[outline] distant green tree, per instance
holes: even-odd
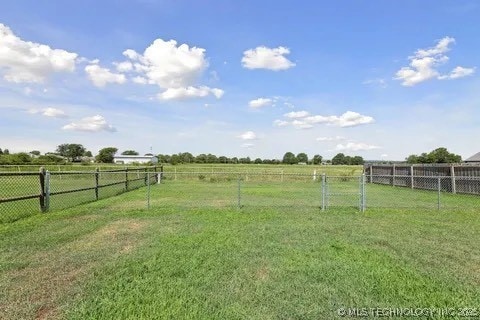
[[[140,154],[136,151],[132,150],[127,150],[125,151],[124,151],[120,154],[123,155],[133,155],[135,156]]]
[[[9,149],[4,149],[3,154],[5,155],[9,155],[10,154]]]
[[[282,163],[287,164],[294,164],[298,163],[298,160],[292,152],[286,152],[283,157]]]
[[[239,163],[246,164],[250,164],[251,162],[251,158],[249,157],[245,157],[247,158],[241,158],[237,161],[239,161]]]
[[[318,165],[322,163],[322,156],[321,156],[317,154],[315,155],[314,155],[313,159],[313,163],[314,165]]]
[[[181,162],[184,163],[193,163],[195,161],[195,157],[190,153],[189,152],[185,152],[180,154]]]
[[[296,157],[298,162],[301,163],[308,163],[308,157],[306,153],[299,153]]]
[[[78,159],[79,157],[83,156],[86,151],[85,147],[83,145],[79,144],[70,144],[66,143],[58,146],[57,147],[56,152],[62,156],[66,157],[69,161],[73,161]]]
[[[29,153],[36,156],[39,156],[41,154],[40,151],[36,150],[34,150]]]
[[[346,162],[345,155],[343,153],[339,153],[333,157],[331,161],[332,164],[335,165],[341,165],[346,164]]]
[[[406,160],[409,163],[415,164],[418,163],[460,163],[462,160],[461,156],[450,152],[444,147],[441,147],[434,150],[429,153],[423,153],[419,155],[415,155],[413,154],[407,157]]]
[[[89,157],[93,157],[92,152],[90,151],[86,151],[84,154],[84,156]]]
[[[97,162],[104,163],[113,163],[113,160],[114,156],[118,150],[117,148],[113,147],[107,147],[101,149],[98,154],[95,158]]]
[[[170,159],[170,163],[173,165],[175,165],[180,164],[182,159],[180,155],[178,154],[175,154],[171,155]]]
[[[218,158],[218,162],[221,163],[225,164],[229,162],[229,159],[225,156],[219,156]]]
[[[362,165],[364,164],[364,160],[363,157],[359,156],[355,156],[351,159],[351,163],[349,164],[356,165]]]
[[[209,153],[207,156],[207,160],[206,158],[207,163],[217,163],[218,161],[218,160],[217,156]]]
[[[0,147],[0,155],[3,155],[3,151]]]
[[[255,164],[261,164],[262,163],[262,159],[260,158],[256,158],[254,161]]]
[[[205,154],[200,154],[195,157],[195,162],[198,163],[207,163],[207,155]]]

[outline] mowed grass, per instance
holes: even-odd
[[[227,188],[236,184],[194,183],[184,182],[183,193],[172,180],[151,190],[151,210],[146,210],[146,188],[66,210],[31,217],[12,223],[0,225],[0,319],[319,319],[335,319],[338,308],[387,307],[464,307],[479,308],[480,304],[480,225],[478,212],[395,209],[371,209],[362,215],[354,208],[333,208],[324,212],[313,206],[245,206],[241,209],[223,202]],[[284,192],[252,185],[252,195],[282,198]]]

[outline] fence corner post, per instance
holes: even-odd
[[[452,184],[451,188],[451,192],[454,194],[456,194],[456,183],[455,170],[455,166],[453,163],[450,168],[451,180],[451,184]]]
[[[362,174],[361,179],[361,212],[364,213],[366,209],[366,178],[365,174]]]
[[[46,197],[46,189],[45,182],[46,174],[46,170],[44,167],[40,167],[39,172],[40,191],[39,198],[39,203],[41,212],[45,212],[47,211],[45,203]]]

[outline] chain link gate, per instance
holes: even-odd
[[[324,174],[322,176],[322,212],[331,207],[356,207],[360,212],[364,212],[366,208],[366,198],[365,179],[365,175],[357,176],[328,176]]]

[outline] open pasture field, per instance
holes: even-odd
[[[166,180],[164,184],[151,187],[151,209],[146,209],[146,188],[61,211],[37,215],[14,222],[0,225],[0,319],[339,319],[338,308],[478,308],[480,304],[480,240],[478,211],[393,208],[373,208],[362,214],[355,208],[330,208],[322,213],[316,205],[293,206],[280,204],[262,207],[247,205],[248,197],[287,199],[296,199],[298,191],[263,187],[257,184],[245,190],[245,207],[237,208],[234,199],[231,204],[222,202],[236,181],[219,182]],[[311,190],[318,190],[319,183],[310,182]],[[373,186],[388,190],[389,186]],[[235,200],[235,189],[231,194]]]
[[[215,172],[221,173],[226,172],[234,172],[243,173],[247,172],[254,173],[266,173],[273,174],[288,173],[311,174],[316,170],[318,174],[325,173],[331,175],[357,175],[361,174],[363,170],[363,166],[325,165],[285,165],[281,164],[277,165],[263,164],[224,164],[218,163],[216,164],[185,164],[173,165],[165,164],[164,167],[165,172],[204,172],[208,173]],[[52,172],[59,171],[94,171],[97,167],[101,170],[124,169],[126,165],[104,164],[69,164],[67,165],[44,165],[44,167]],[[40,165],[1,165],[0,172],[38,172]],[[129,168],[138,168],[138,166],[131,166],[130,164]]]

